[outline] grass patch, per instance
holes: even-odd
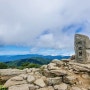
[[[8,90],[8,88],[7,88],[2,85],[0,85],[0,90]]]

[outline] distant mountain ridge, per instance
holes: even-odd
[[[18,60],[32,58],[36,58],[34,57],[38,58],[40,58],[38,57],[43,58],[48,60],[59,59],[59,60],[65,58],[69,58],[71,56],[64,56],[60,55],[56,56],[47,55],[47,56],[35,54],[27,54],[25,55],[4,55],[0,56],[0,62],[5,62]]]

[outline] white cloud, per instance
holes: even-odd
[[[9,44],[18,45],[27,45],[35,47],[42,47],[49,48],[49,47],[57,49],[64,48],[73,48],[73,41],[74,35],[78,29],[82,28],[83,29],[79,32],[77,33],[82,33],[88,35],[90,35],[89,29],[90,27],[90,4],[89,6],[90,0],[51,0],[0,0],[0,38],[1,44],[11,45]],[[45,30],[49,30],[49,33],[43,34],[42,34]],[[81,27],[85,26],[84,27],[84,28]]]

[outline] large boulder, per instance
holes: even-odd
[[[27,83],[25,79],[24,81],[23,78],[19,76],[15,76],[17,77],[14,77],[8,80],[4,85],[5,87],[16,86],[14,85],[26,84]]]
[[[0,84],[3,84],[4,83],[9,79],[13,77],[21,74],[25,74],[26,72],[26,70],[13,69],[0,69]]]

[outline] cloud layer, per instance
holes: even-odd
[[[55,49],[68,48],[73,48],[73,42],[74,34],[76,33],[80,33],[88,35],[90,35],[90,29],[89,31],[90,25],[90,0],[0,0],[0,44],[3,45],[15,45],[30,46],[34,48],[51,48]]]

